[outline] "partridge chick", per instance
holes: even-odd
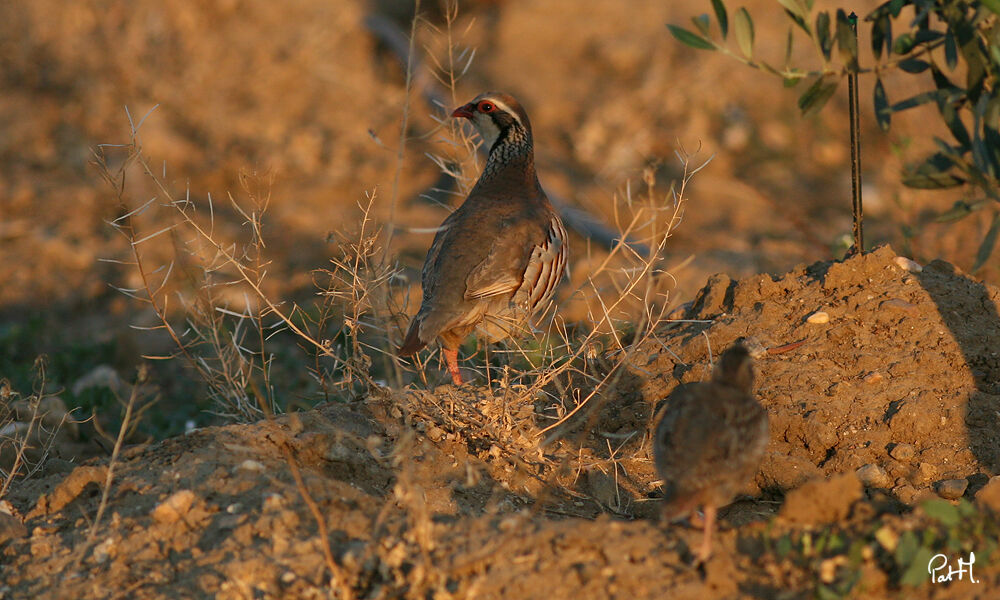
[[[656,467],[664,482],[664,519],[670,521],[682,517],[701,505],[704,509],[704,538],[695,556],[702,561],[707,560],[711,553],[711,542],[717,508],[730,503],[738,492],[754,475],[759,466],[769,439],[767,413],[752,394],[753,379],[752,360],[746,348],[738,343],[723,353],[715,367],[711,381],[681,386],[672,393],[655,430],[653,448]]]
[[[448,368],[455,386],[463,384],[457,361],[458,346],[476,329],[491,342],[508,337],[536,311],[548,303],[565,272],[567,260],[566,231],[539,184],[534,165],[532,132],[527,114],[517,100],[505,93],[489,92],[456,109],[451,115],[471,120],[490,151],[482,173],[463,204],[444,221],[431,244],[422,271],[423,301],[397,353],[401,356],[411,355],[436,339],[440,340]]]

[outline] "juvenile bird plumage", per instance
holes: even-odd
[[[711,381],[678,386],[670,396],[655,430],[653,440],[654,460],[658,471],[664,482],[664,520],[671,521],[684,516],[700,506],[704,508],[704,537],[696,556],[701,560],[707,560],[711,553],[711,542],[717,508],[729,504],[740,490],[755,474],[763,457],[769,438],[767,412],[752,394],[753,380],[752,360],[745,346],[738,344],[724,351],[714,369]]]

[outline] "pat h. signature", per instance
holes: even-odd
[[[969,581],[973,583],[980,582],[973,575],[973,565],[975,562],[975,553],[970,551],[968,560],[962,560],[960,556],[957,561],[957,568],[953,567],[949,564],[948,557],[943,554],[937,554],[932,557],[928,563],[928,572],[930,575],[932,583],[940,583],[953,581],[953,579],[962,580],[964,575],[968,575]]]

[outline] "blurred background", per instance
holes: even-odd
[[[86,416],[116,402],[102,387],[133,379],[142,355],[172,352],[165,336],[128,327],[156,325],[151,309],[112,288],[135,288],[137,273],[113,260],[128,260],[128,241],[107,224],[122,214],[118,195],[92,163],[98,144],[129,144],[136,123],[143,153],[162,182],[179,197],[216,201],[219,235],[236,243],[245,220],[225,199],[245,193],[241,176],[265,181],[269,204],[262,231],[268,261],[267,292],[282,301],[315,297],[313,272],[344,253],[340,234],[354,230],[373,192],[372,218],[396,225],[388,253],[414,284],[435,227],[461,199],[461,194],[425,194],[442,183],[440,161],[471,164],[445,114],[485,90],[506,90],[521,99],[533,122],[540,179],[548,191],[615,228],[629,192],[644,190],[643,175],[655,175],[657,194],[664,195],[683,172],[674,152],[680,148],[712,161],[690,181],[682,221],[665,248],[672,306],[690,300],[710,274],[782,273],[797,264],[840,257],[852,228],[846,85],[818,115],[802,118],[795,102],[802,91],[717,53],[689,49],[668,35],[667,22],[691,27],[690,17],[711,12],[709,1],[487,0],[460,2],[452,19],[436,0],[424,0],[415,27],[413,2],[385,0],[181,0],[11,1],[0,4],[0,375],[25,394],[32,389],[34,358],[43,353],[49,357],[46,385]],[[861,76],[862,156],[867,245],[887,244],[922,263],[940,257],[968,270],[991,219],[992,207],[952,225],[934,222],[960,195],[907,189],[900,184],[901,165],[924,155],[938,124],[932,107],[897,114],[887,135],[872,118],[872,79]],[[212,421],[199,387],[180,372],[162,369],[150,377],[169,401],[150,413],[148,429],[156,437]],[[760,55],[782,63],[789,23],[776,1],[748,0]],[[423,74],[407,89],[406,67],[365,23],[374,15],[408,35],[413,26]],[[576,235],[570,281],[581,282],[606,250]],[[162,191],[134,169],[126,172],[125,190],[134,203],[162,196]],[[923,91],[913,77],[888,76],[884,84],[895,99]],[[802,40],[792,62],[815,69],[815,50]],[[562,305],[566,320],[586,318],[584,302]],[[446,106],[434,105],[423,93],[432,79]],[[996,284],[1000,273],[990,262],[975,275]],[[878,3],[862,1],[851,7],[863,16]],[[415,312],[419,288],[411,293],[408,312]],[[111,167],[124,159],[106,147]],[[862,26],[862,67],[869,46]],[[835,3],[817,2],[817,9],[837,9]],[[461,76],[452,86],[448,64]]]

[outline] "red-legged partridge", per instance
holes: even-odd
[[[671,394],[654,434],[653,448],[656,467],[664,482],[664,519],[669,522],[684,516],[700,506],[704,507],[704,534],[701,546],[696,553],[698,560],[707,560],[711,553],[711,543],[717,508],[729,504],[742,488],[755,474],[763,457],[769,438],[767,412],[752,395],[753,377],[752,360],[746,348],[738,343],[723,353],[715,367],[711,381],[680,386]]]
[[[567,236],[563,225],[540,186],[534,166],[532,133],[527,114],[515,98],[505,93],[489,92],[456,109],[451,115],[471,120],[490,151],[482,173],[463,204],[442,223],[427,254],[422,273],[423,299],[419,311],[412,321],[398,355],[405,356],[413,354],[437,338],[441,341],[444,356],[453,381],[457,386],[462,383],[457,360],[457,350],[463,340],[475,330],[492,342],[509,337],[537,310],[547,305],[567,267]]]

